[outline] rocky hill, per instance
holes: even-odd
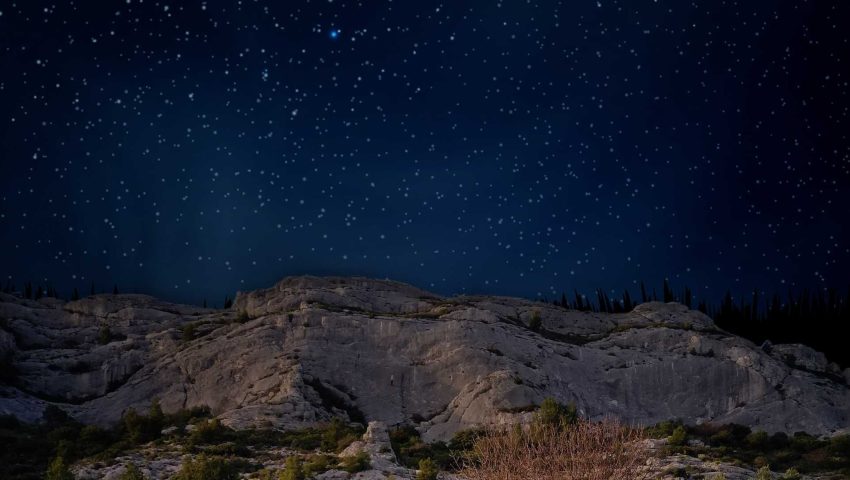
[[[581,414],[592,419],[613,415],[628,422],[650,424],[674,418],[689,422],[739,423],[767,431],[805,431],[828,436],[850,426],[850,370],[841,371],[821,354],[801,345],[757,345],[718,329],[709,317],[678,304],[646,303],[625,314],[594,314],[516,298],[472,296],[446,298],[397,282],[357,278],[288,277],[271,288],[238,295],[232,309],[215,310],[172,304],[142,295],[98,295],[71,302],[48,299],[36,301],[0,294],[0,359],[4,366],[0,387],[0,414],[11,414],[27,422],[38,421],[46,404],[54,403],[84,423],[111,424],[130,407],[144,409],[157,397],[166,412],[194,406],[209,406],[226,426],[294,428],[341,416],[354,420],[415,424],[426,440],[446,439],[461,428],[517,421],[548,396],[577,406]]]

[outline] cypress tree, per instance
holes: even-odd
[[[663,286],[663,299],[665,303],[667,303],[675,301],[675,297],[671,288],[670,287],[668,279],[664,279]]]
[[[623,307],[624,311],[628,312],[632,310],[633,310],[634,306],[633,304],[629,293],[628,290],[624,290],[623,299]]]
[[[579,311],[585,311],[585,308],[582,296],[576,291],[578,290],[574,290],[575,298],[575,309]]]

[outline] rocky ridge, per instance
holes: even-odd
[[[25,421],[38,421],[45,405],[52,402],[85,423],[112,424],[130,407],[144,409],[156,397],[166,412],[206,404],[227,426],[294,428],[340,416],[351,420],[416,425],[426,440],[446,439],[459,429],[520,421],[546,396],[577,405],[581,414],[592,419],[612,415],[628,422],[647,424],[677,418],[689,422],[739,423],[767,431],[804,431],[825,436],[846,430],[850,422],[850,371],[841,371],[819,353],[801,345],[758,346],[717,328],[709,317],[678,304],[646,303],[625,314],[600,314],[568,310],[543,303],[507,297],[469,296],[446,298],[397,282],[359,278],[292,277],[266,289],[239,294],[230,310],[214,310],[168,303],[144,295],[98,295],[71,302],[48,299],[34,301],[0,293],[0,356],[9,372],[0,385],[0,414],[12,414]]]

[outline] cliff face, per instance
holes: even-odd
[[[0,413],[10,413],[30,422],[38,419],[46,402],[54,402],[82,421],[107,424],[118,420],[127,407],[146,408],[152,398],[159,398],[165,411],[205,404],[226,423],[237,428],[251,425],[300,426],[337,416],[392,423],[417,422],[427,440],[444,439],[460,428],[515,421],[547,396],[576,404],[586,417],[612,416],[647,424],[678,418],[691,422],[741,423],[769,431],[833,433],[850,425],[850,387],[845,376],[818,353],[799,344],[763,348],[718,329],[708,317],[677,304],[647,303],[624,315],[584,313],[515,298],[477,296],[444,298],[405,284],[368,279],[299,277],[286,279],[271,288],[238,295],[233,308],[225,311],[170,304],[142,295],[100,295],[69,303],[53,300],[31,301],[0,295],[0,358],[11,358],[14,374],[0,382]]]

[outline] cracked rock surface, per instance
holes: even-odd
[[[0,414],[12,414],[26,421],[37,421],[45,404],[55,403],[83,422],[107,425],[117,421],[130,406],[142,410],[156,397],[166,412],[205,404],[230,427],[300,427],[337,416],[363,422],[415,423],[426,440],[447,440],[458,429],[520,421],[547,396],[577,406],[582,414],[592,419],[615,416],[628,422],[650,424],[669,419],[697,422],[738,423],[765,430],[833,435],[850,425],[850,376],[812,349],[799,345],[773,345],[766,349],[717,328],[709,317],[678,304],[646,303],[623,315],[580,312],[528,300],[488,296],[442,297],[402,283],[361,278],[292,277],[266,289],[239,294],[230,310],[215,310],[168,303],[143,295],[97,295],[73,302],[45,299],[34,301],[0,293],[0,358],[9,358],[17,376],[0,382]],[[541,328],[529,328],[533,317],[540,317]]]

